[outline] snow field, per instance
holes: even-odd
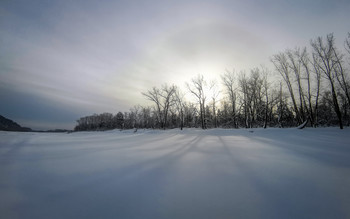
[[[194,129],[161,131],[157,130],[120,131],[116,130],[103,132],[81,132],[68,134],[56,133],[28,133],[0,132],[0,218],[7,218],[350,218],[350,129],[341,130],[334,128],[321,128],[317,129],[251,129],[227,130],[223,129],[201,130]]]

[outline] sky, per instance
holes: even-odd
[[[78,118],[95,113],[127,111],[136,104],[151,105],[141,94],[154,86],[158,87],[165,83],[182,86],[198,74],[202,74],[207,80],[218,79],[227,70],[247,70],[263,65],[272,68],[269,57],[288,48],[307,46],[311,39],[333,32],[340,47],[350,29],[350,1],[305,0],[283,1],[276,0],[254,1],[217,0],[213,1],[199,0],[179,0],[175,1],[157,0],[95,1],[41,0],[1,0],[0,5],[0,114],[15,121],[21,125],[34,129],[43,130],[60,128],[73,129]]]

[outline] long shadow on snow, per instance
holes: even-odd
[[[227,156],[229,156],[232,163],[232,168],[236,168],[243,176],[245,182],[255,189],[258,197],[263,198],[260,201],[261,205],[252,207],[255,209],[259,209],[262,213],[261,217],[266,218],[301,218],[307,215],[311,215],[316,218],[327,218],[331,217],[340,218],[344,217],[343,212],[339,209],[341,208],[336,201],[327,199],[327,195],[324,195],[323,192],[316,188],[313,182],[304,181],[307,179],[294,179],[291,177],[286,177],[288,173],[281,175],[281,171],[276,169],[270,170],[266,170],[268,173],[262,173],[266,167],[264,165],[260,166],[259,162],[253,163],[247,158],[248,154],[244,151],[237,150],[235,146],[224,141],[221,136],[218,136],[220,142]],[[271,181],[270,177],[276,177]],[[305,194],[310,194],[309,196],[305,196]],[[243,192],[238,189],[238,191]]]
[[[67,191],[67,193],[75,192],[85,188],[89,188],[93,184],[97,184],[114,180],[116,184],[121,183],[129,178],[134,178],[141,179],[147,176],[155,176],[162,177],[166,175],[168,170],[171,169],[169,166],[173,165],[176,161],[193,149],[198,142],[204,137],[202,136],[196,136],[188,142],[186,142],[181,145],[176,145],[176,147],[173,145],[166,147],[170,148],[174,147],[174,150],[167,153],[154,158],[143,161],[136,163],[120,168],[112,167],[105,171],[96,173],[97,174],[93,176],[89,179],[81,180],[79,181],[83,182],[71,189],[73,191]]]
[[[325,143],[325,139],[320,140],[316,139],[311,139],[304,136],[288,135],[281,138],[273,138],[263,136],[259,136],[251,135],[251,139],[258,143],[261,142],[271,147],[286,151],[286,153],[290,153],[298,157],[301,157],[323,163],[329,165],[334,165],[339,167],[348,168],[350,167],[350,147],[345,147],[345,145],[335,145],[330,138],[328,144]],[[298,144],[295,140],[299,138],[304,140],[302,141],[307,143],[305,144]]]
[[[140,140],[136,138],[141,138],[146,137],[143,135],[138,135],[126,142],[121,142],[122,146],[118,145],[117,139],[109,139],[102,142],[96,141],[96,146],[88,146],[85,148],[80,147],[84,141],[80,142],[79,141],[72,143],[68,142],[66,143],[74,147],[65,148],[64,146],[58,151],[53,154],[52,153],[44,154],[40,154],[40,160],[54,159],[71,158],[84,156],[90,154],[109,151],[114,151],[128,149],[133,149],[142,148],[149,144],[158,144],[158,142],[164,141],[164,138],[159,138],[159,136],[154,136],[153,138],[149,138]],[[166,139],[168,139],[179,136],[176,134],[172,134],[170,135],[166,135]],[[40,147],[48,147],[53,145],[50,142],[47,146],[43,145]],[[139,140],[143,144],[135,144],[135,142],[139,142]],[[102,146],[107,143],[112,145],[107,146]],[[74,145],[79,146],[79,148],[75,148]],[[91,142],[88,143],[91,144]],[[34,158],[37,159],[39,158]]]
[[[75,182],[74,185],[69,185],[62,190],[51,191],[46,197],[45,203],[50,203],[50,206],[60,206],[70,211],[70,215],[77,213],[75,208],[70,207],[79,203],[85,210],[79,212],[79,216],[90,217],[96,212],[103,211],[112,217],[131,218],[164,218],[164,214],[163,209],[159,209],[162,199],[162,188],[167,186],[166,180],[169,173],[174,168],[176,163],[180,158],[188,153],[202,138],[202,136],[196,136],[187,142],[179,145],[173,145],[167,146],[175,149],[167,153],[157,157],[126,166],[120,169],[115,167],[89,175],[76,176],[67,180]]]

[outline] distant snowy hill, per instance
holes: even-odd
[[[22,127],[18,124],[15,122],[0,115],[0,130],[5,131],[31,131],[31,129],[30,128]]]

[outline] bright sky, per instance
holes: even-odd
[[[73,1],[1,0],[0,8],[0,114],[21,124],[35,129],[72,128],[79,117],[94,113],[126,111],[136,104],[148,104],[141,92],[164,83],[182,85],[198,74],[203,74],[207,80],[218,78],[226,69],[247,70],[261,65],[270,66],[269,60],[271,56],[288,48],[307,45],[310,39],[333,32],[340,46],[349,31],[350,9],[350,1],[302,0],[233,1],[178,0],[174,1],[156,0],[94,1],[82,0]]]

